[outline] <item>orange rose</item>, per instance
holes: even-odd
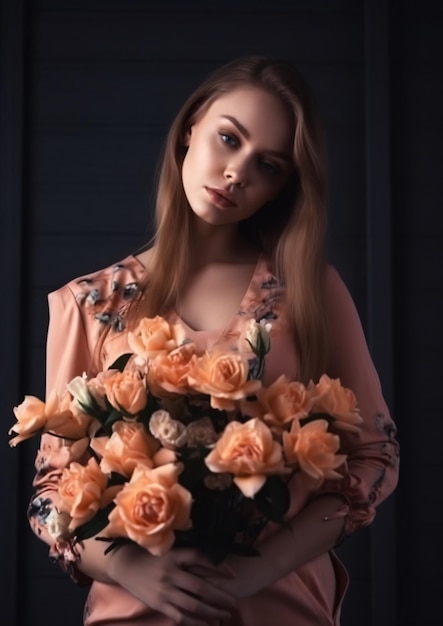
[[[142,357],[149,359],[157,356],[161,354],[167,354],[173,351],[183,343],[186,337],[183,327],[179,324],[173,325],[169,324],[165,319],[160,316],[156,316],[153,318],[143,318],[139,323],[135,331],[128,333],[128,341],[131,348],[134,353]]]
[[[13,409],[17,422],[8,432],[9,436],[16,432],[17,436],[10,440],[9,445],[14,447],[20,442],[33,436],[43,428],[46,423],[45,403],[36,397],[27,395],[22,403]]]
[[[178,483],[179,468],[174,464],[168,464],[151,470],[145,467],[140,466],[135,469],[131,479],[116,496],[116,506],[109,515],[109,524],[105,530],[107,537],[127,537],[155,555],[161,555],[172,547],[175,538],[174,530],[188,530],[191,526],[190,513],[192,501],[191,493]]]
[[[105,398],[106,392],[105,386],[107,382],[113,378],[120,371],[116,369],[110,369],[105,371],[99,372],[95,378],[91,378],[86,381],[88,390],[100,407],[106,408]]]
[[[69,467],[64,469],[57,489],[61,499],[60,511],[68,514],[73,518],[69,528],[75,528],[92,518],[98,510],[108,502],[107,485],[108,480],[105,474],[101,470],[96,460],[92,457],[85,466],[73,461]],[[116,490],[112,490],[113,495]]]
[[[64,394],[60,395],[53,391],[50,394],[46,403],[46,423],[44,431],[66,438],[66,440],[78,440],[87,436],[91,425],[94,420],[91,416],[87,415],[76,408],[73,410],[71,394],[67,391]]]
[[[189,383],[195,390],[211,396],[211,407],[227,411],[236,409],[235,401],[240,400],[258,391],[262,385],[260,380],[248,380],[249,365],[245,356],[239,353],[227,353],[220,351],[207,352],[201,357],[194,356],[191,360],[190,366]]]
[[[164,392],[184,395],[189,391],[188,382],[189,364],[191,358],[195,352],[195,345],[189,342],[172,351],[167,354],[162,354],[153,359],[149,366],[147,377],[148,385],[153,394],[159,396],[164,395]]]
[[[190,423],[186,428],[186,442],[188,446],[209,446],[214,444],[217,440],[219,436],[215,430],[212,422],[209,417],[204,417]]]
[[[311,489],[317,489],[325,479],[332,479],[341,478],[341,475],[334,471],[338,467],[345,461],[346,455],[336,454],[340,445],[340,440],[338,436],[328,431],[328,421],[321,419],[316,419],[301,426],[297,419],[293,421],[289,432],[283,432],[283,447],[286,460],[289,465],[299,467],[303,470],[306,481]]]
[[[69,439],[81,439],[87,434],[92,418],[83,414],[73,414],[70,407],[71,397],[67,391],[64,395],[59,395],[53,390],[45,403],[33,396],[26,396],[23,402],[13,409],[18,422],[9,430],[9,434],[15,433],[19,435],[10,440],[9,445],[15,446],[22,441],[34,435],[41,430],[63,436]]]
[[[152,457],[160,446],[146,431],[142,423],[134,422],[116,421],[113,426],[113,433],[104,447],[103,452],[103,457],[100,463],[101,470],[106,473],[115,472],[129,478],[138,464],[144,465],[150,468],[153,467]]]
[[[146,382],[137,371],[125,371],[121,372],[116,372],[111,376],[105,380],[104,385],[106,395],[108,400],[113,407],[128,417],[134,417],[145,408],[147,401],[147,397]]]
[[[278,379],[273,382],[269,387],[263,388],[257,392],[257,397],[264,410],[263,419],[273,426],[281,427],[295,419],[299,419],[308,415],[312,405],[311,395],[304,385],[300,382],[296,381],[290,381],[285,375],[281,375]]]
[[[360,415],[355,394],[349,389],[342,386],[339,379],[331,379],[324,373],[316,385],[311,384],[310,388],[313,395],[313,411],[326,413],[336,418],[334,425],[345,430],[358,433],[361,429],[356,425],[364,421]]]
[[[243,424],[236,421],[230,422],[213,449],[205,459],[206,466],[214,473],[230,473],[234,475],[234,482],[246,497],[253,498],[266,481],[266,475],[283,473],[286,471],[284,467],[281,445],[275,441],[269,428],[259,419],[255,418]]]
[[[166,465],[171,463],[175,463],[177,460],[177,456],[176,452],[167,448],[162,447],[153,455],[153,462],[155,467]]]

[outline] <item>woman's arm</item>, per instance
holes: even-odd
[[[195,551],[174,550],[161,557],[155,557],[136,545],[126,545],[105,555],[106,544],[91,538],[80,543],[55,540],[51,533],[51,526],[56,518],[59,505],[58,485],[63,469],[73,460],[87,463],[87,454],[81,459],[71,458],[71,449],[63,444],[63,440],[48,434],[43,434],[36,460],[36,472],[33,484],[36,489],[29,508],[29,521],[36,535],[50,545],[50,554],[76,582],[98,581],[110,584],[118,584],[148,606],[187,626],[199,626],[211,620],[228,619],[235,600],[226,592],[189,572],[191,565],[210,568],[211,564]],[[50,318],[47,341],[47,394],[54,390],[63,392],[68,381],[84,372],[94,376],[96,372],[91,366],[94,347],[88,328],[88,320],[70,287],[66,286],[49,295]],[[222,569],[219,574],[226,577],[226,572]]]
[[[66,384],[73,378],[90,369],[91,363],[91,352],[81,311],[73,293],[68,285],[48,295],[49,313],[49,321],[46,346],[46,397],[54,390],[62,394],[66,389]],[[73,460],[71,448],[64,445],[62,439],[46,433],[42,435],[35,461],[35,473],[33,483],[34,493],[28,509],[28,516],[31,527],[36,535],[50,546],[50,556],[75,578],[75,573],[72,567],[74,552],[71,545],[59,546],[51,535],[50,523],[53,512],[57,510],[59,502],[57,486],[64,468]]]
[[[231,593],[214,585],[208,580],[191,573],[191,568],[214,570],[209,562],[195,550],[187,549],[173,549],[161,556],[154,556],[136,544],[124,545],[106,555],[104,543],[91,538],[78,544],[79,559],[76,566],[90,578],[107,584],[118,584],[146,605],[168,616],[178,623],[188,626],[197,626],[215,620],[229,619],[235,606],[235,600]],[[217,570],[218,580],[225,579],[231,575],[225,566]]]
[[[337,430],[342,442],[341,452],[347,455],[346,463],[337,470],[343,475],[342,479],[326,481],[312,496],[308,503],[289,523],[259,544],[260,557],[255,558],[228,557],[227,562],[235,573],[234,578],[217,582],[223,588],[240,597],[250,595],[270,585],[281,577],[336,546],[342,538],[371,523],[376,513],[376,507],[394,491],[398,480],[399,460],[399,447],[396,437],[396,428],[383,397],[379,379],[370,355],[357,310],[349,293],[340,276],[333,268],[329,268],[327,279],[327,314],[329,323],[331,344],[331,359],[327,374],[333,378],[340,378],[342,384],[355,392],[363,421],[359,435]]]
[[[292,571],[335,547],[344,527],[343,498],[335,495],[322,495],[311,502],[286,525],[260,543],[258,549],[260,554],[256,557],[228,556],[223,563],[233,575],[228,578],[212,578],[210,571],[205,573],[216,585],[238,599],[250,596],[269,586]],[[200,574],[204,573],[201,569]]]

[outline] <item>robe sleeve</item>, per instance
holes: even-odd
[[[91,348],[88,344],[83,315],[74,295],[69,286],[65,286],[60,289],[48,295],[49,315],[49,322],[46,349],[46,397],[53,389],[60,392],[64,390],[67,383],[76,376],[90,370],[92,361]]]
[[[69,284],[48,295],[49,312],[49,321],[47,339],[46,378],[46,396],[53,390],[62,393],[70,380],[84,372],[92,374],[92,355],[93,349],[88,340],[86,331],[84,313],[80,307]],[[76,581],[86,582],[73,565],[78,557],[74,544],[70,541],[56,541],[51,534],[51,529],[57,530],[59,497],[57,486],[64,468],[73,460],[71,447],[63,445],[63,440],[50,434],[42,434],[35,462],[36,472],[33,481],[34,493],[28,508],[28,516],[31,527],[35,534],[50,546],[49,555],[52,560],[58,562]]]
[[[113,265],[93,273],[76,278],[48,295],[49,319],[46,346],[46,397],[53,391],[62,394],[66,389],[66,385],[75,377],[85,374],[90,378],[95,377],[104,366],[104,339],[112,335],[117,351],[120,344],[116,339],[124,340],[123,319],[131,298],[137,293],[137,284],[144,270],[134,257],[130,256]],[[59,503],[58,486],[63,470],[74,460],[84,465],[88,462],[89,452],[83,453],[74,446],[63,445],[63,440],[50,434],[43,434],[35,460],[34,491],[28,510],[29,523],[35,534],[49,545],[49,555],[56,561],[76,580],[87,582],[75,566],[78,555],[73,541],[56,539],[63,521],[59,515]]]
[[[361,432],[357,434],[336,430],[341,439],[341,453],[348,455],[345,464],[340,471],[343,475],[343,479],[326,481],[317,493],[335,493],[342,496],[344,504],[338,513],[345,516],[344,536],[349,535],[362,526],[369,525],[374,519],[377,506],[385,500],[395,489],[398,481],[399,463],[399,446],[396,436],[396,427],[384,398],[379,378],[370,354],[360,319],[356,307],[348,290],[339,274],[334,268],[329,267],[327,279],[327,311],[331,341],[331,352],[328,373],[331,378],[339,378],[342,384],[354,391],[363,421],[360,426]]]

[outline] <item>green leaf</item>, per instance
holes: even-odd
[[[113,410],[108,416],[103,425],[106,430],[111,431],[112,427],[113,424],[117,421],[121,420],[122,416],[120,412],[116,410]]]
[[[246,342],[248,343],[250,347],[252,352],[256,353],[256,351],[255,347],[252,343],[248,338],[245,338]]]
[[[125,544],[134,544],[134,542],[128,538],[124,537],[109,538],[105,537],[96,537],[96,540],[109,543],[110,545],[105,549],[104,554],[106,555],[110,552]]]
[[[76,402],[84,413],[91,416],[95,417],[102,423],[106,416],[106,412],[98,403],[91,394],[90,399],[88,404],[84,403],[77,399],[76,398]]]
[[[122,373],[129,359],[133,356],[132,353],[125,353],[117,358],[109,367],[108,369],[116,369],[120,371]]]
[[[108,480],[108,486],[121,485],[126,483],[130,480],[128,478],[116,472],[112,471]]]

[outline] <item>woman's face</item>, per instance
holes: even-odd
[[[215,225],[235,223],[250,217],[264,205],[278,196],[294,171],[293,156],[294,125],[290,113],[276,96],[257,87],[247,86],[237,88],[214,101],[205,112],[200,115],[187,134],[186,143],[188,149],[183,162],[182,177],[185,194],[194,214],[206,222]]]

